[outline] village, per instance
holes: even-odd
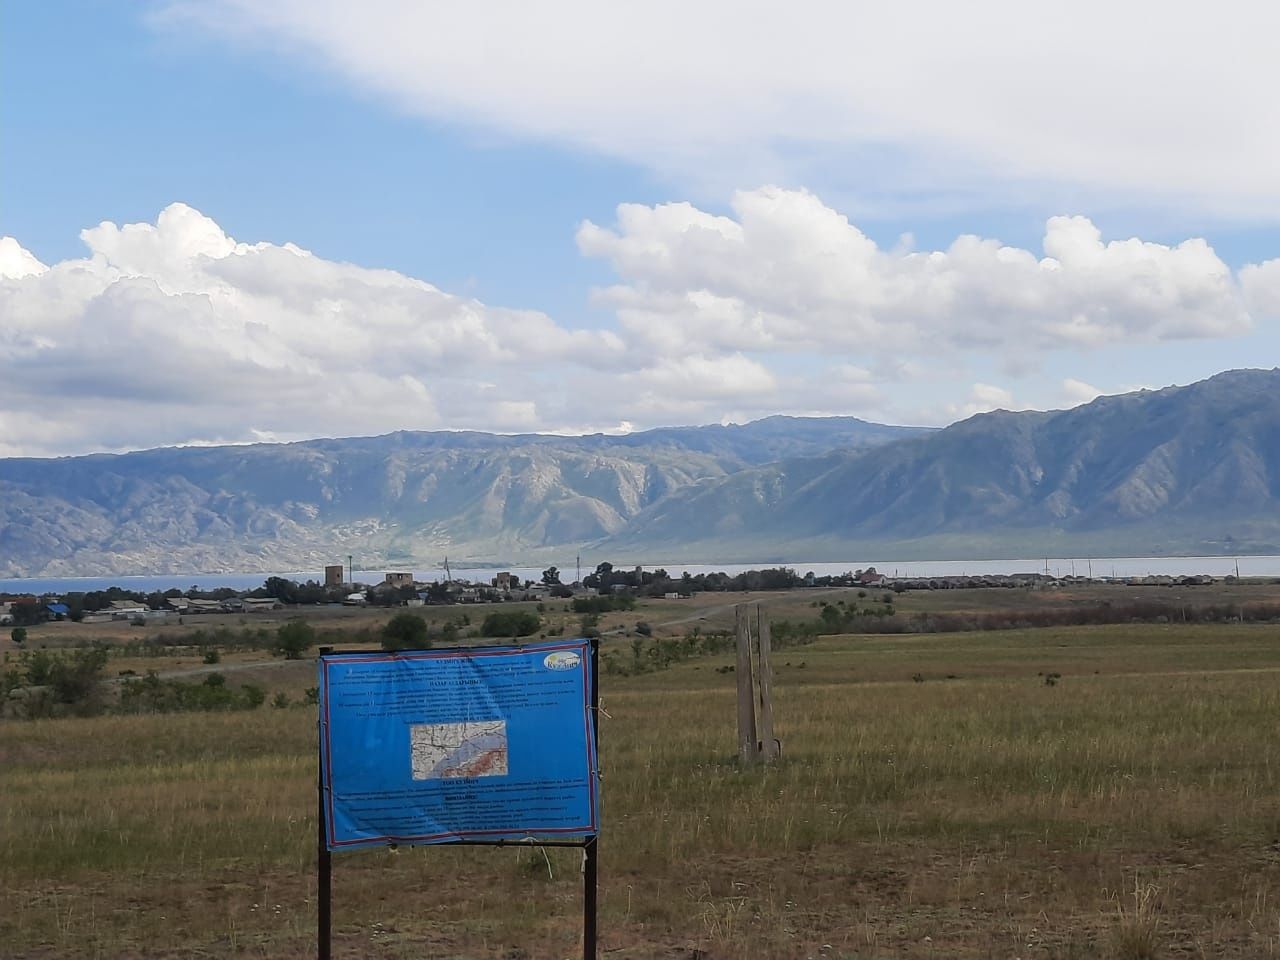
[[[1063,590],[1092,584],[1137,587],[1192,587],[1234,582],[1237,577],[1216,578],[1208,575],[1103,577],[1033,573],[907,577],[889,577],[872,566],[833,576],[800,575],[785,566],[731,575],[718,573],[670,577],[664,569],[620,568],[602,562],[593,573],[564,584],[557,567],[549,567],[539,580],[523,579],[508,571],[498,571],[485,582],[462,578],[418,580],[413,572],[388,571],[379,583],[358,583],[343,564],[326,565],[322,580],[293,581],[282,577],[268,577],[261,587],[239,592],[225,587],[203,592],[198,587],[144,593],[115,587],[100,591],[40,595],[0,595],[0,626],[28,626],[43,622],[68,620],[85,624],[127,622],[139,625],[181,623],[186,616],[218,614],[245,615],[309,606],[381,607],[532,602],[608,595],[659,598],[669,600],[687,599],[697,593],[851,587],[883,589],[895,592],[982,589]]]

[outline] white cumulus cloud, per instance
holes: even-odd
[[[1240,278],[1247,304],[1256,314],[1280,318],[1280,259],[1272,259],[1259,264],[1247,264],[1240,272]]]
[[[594,296],[614,314],[602,328],[573,328],[541,312],[489,305],[397,272],[329,260],[294,245],[239,242],[203,213],[177,202],[161,211],[154,223],[102,224],[82,231],[86,256],[45,266],[14,238],[0,238],[0,455],[77,453],[185,443],[233,442],[440,428],[572,432],[746,419],[771,414],[850,414],[876,420],[935,423],[998,407],[1091,399],[1098,389],[1066,374],[1088,375],[1087,357],[1106,351],[1152,351],[1192,339],[1226,341],[1254,324],[1248,306],[1265,317],[1280,314],[1280,271],[1273,260],[1233,274],[1201,239],[1168,246],[1135,239],[1108,240],[1084,217],[1052,218],[1039,252],[964,235],[942,250],[881,249],[844,216],[810,193],[768,187],[735,195],[730,216],[710,214],[690,204],[622,205],[612,226],[583,223],[577,237],[582,254],[607,260],[617,281]],[[1069,356],[1060,372],[1035,382],[1037,366]]]
[[[1072,406],[1091,402],[1103,393],[1100,389],[1086,382],[1073,378],[1067,378],[1062,381],[1061,388],[1062,395],[1068,404]]]
[[[18,279],[42,273],[47,269],[37,258],[24,248],[12,237],[0,237],[0,279]]]
[[[612,229],[584,222],[577,239],[583,254],[609,260],[620,282],[597,293],[598,300],[615,308],[623,328],[636,340],[683,344],[687,350],[855,351],[899,344],[923,352],[975,347],[1021,351],[1229,335],[1248,331],[1251,322],[1235,277],[1204,240],[1192,239],[1172,247],[1135,239],[1104,241],[1096,227],[1084,217],[1054,217],[1047,222],[1042,255],[975,236],[961,236],[943,251],[884,251],[844,217],[808,192],[769,187],[735,194],[731,216],[713,216],[685,202],[655,206],[622,205]]]
[[[0,413],[9,423],[8,448],[53,453],[185,442],[383,432],[403,428],[482,426],[495,429],[527,429],[546,425],[536,411],[540,396],[557,396],[524,381],[530,365],[609,366],[624,350],[613,333],[564,329],[542,313],[491,307],[397,273],[324,260],[292,245],[237,243],[212,220],[184,204],[162,210],[155,224],[101,225],[81,232],[90,256],[42,268],[11,239],[0,243]]]
[[[1017,410],[1012,392],[1006,388],[979,382],[973,384],[968,395],[962,402],[950,405],[948,411],[955,420],[995,410]]]

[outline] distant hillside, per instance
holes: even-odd
[[[770,418],[746,425],[669,428],[616,437],[502,436],[469,432],[399,433],[373,438],[206,448],[168,448],[121,455],[0,460],[0,577],[312,569],[354,553],[368,565],[435,565],[446,553],[458,560],[519,560],[556,547],[569,548],[618,533],[640,512],[692,483],[718,479],[780,458],[865,449],[924,431],[845,418]]]
[[[982,414],[936,432],[873,449],[791,459],[688,486],[646,509],[600,547],[623,556],[636,550],[691,558],[741,556],[813,559],[877,556],[912,557],[1280,553],[1280,370],[1228,372],[1196,384],[1099,399],[1069,411]]]
[[[620,562],[656,561],[757,562],[889,558],[1280,553],[1280,371],[1232,371],[1193,385],[1105,398],[1068,411],[982,414],[938,431],[883,426],[849,418],[770,418],[746,425],[658,429],[622,437],[499,436],[480,433],[399,433],[373,438],[211,448],[181,448],[50,460],[0,459],[0,577],[314,569],[352,553],[369,565],[433,566],[446,554],[460,562],[561,562],[578,547]]]

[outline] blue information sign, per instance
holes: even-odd
[[[485,840],[590,836],[598,833],[598,764],[595,749],[590,641],[569,640],[516,646],[459,648],[395,653],[334,653],[320,657],[320,714],[321,770],[328,849],[339,850],[386,844],[422,844]]]

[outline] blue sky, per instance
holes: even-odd
[[[0,339],[15,369],[0,369],[0,454],[47,454],[409,428],[611,430],[799,412],[938,424],[991,407],[1063,407],[1096,394],[1197,379],[1229,367],[1275,365],[1280,273],[1280,194],[1267,89],[1275,69],[1261,39],[1215,37],[1193,18],[1162,12],[1163,30],[1089,2],[1057,26],[1025,18],[1018,4],[985,3],[947,29],[948,5],[924,5],[948,46],[894,13],[804,1],[776,23],[769,5],[655,5],[642,17],[564,2],[473,11],[428,4],[216,0],[127,4],[85,1],[6,5],[0,17],[0,230]],[[170,369],[111,377],[115,352]],[[1230,3],[1221,20],[1248,13],[1263,38],[1270,8]],[[954,247],[961,234],[999,241],[1012,250]],[[104,221],[148,227],[94,232],[91,252],[79,233]],[[58,396],[28,370],[62,371]],[[363,337],[383,347],[359,355],[341,345]],[[1047,232],[1059,237],[1055,264],[1043,265]]]
[[[7,91],[0,116],[5,191],[0,227],[47,263],[84,254],[78,231],[99,221],[152,222],[160,208],[179,200],[207,213],[235,237],[296,243],[330,258],[395,269],[488,301],[586,315],[585,288],[608,277],[605,269],[578,256],[572,237],[581,218],[608,219],[620,199],[654,203],[667,195],[644,170],[626,163],[415,119],[318,71],[239,51],[218,39],[155,22],[159,5],[55,1],[6,5],[0,39],[0,90]]]

